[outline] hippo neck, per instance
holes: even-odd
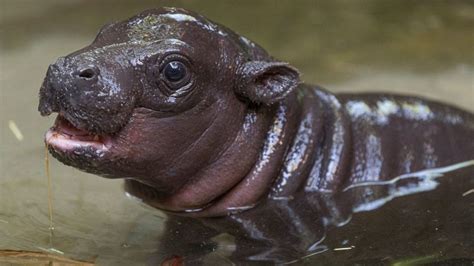
[[[279,104],[273,117],[272,124],[268,130],[258,158],[252,168],[239,183],[224,193],[205,209],[193,214],[201,217],[220,216],[249,209],[255,206],[265,195],[274,200],[284,200],[291,199],[299,190],[314,191],[333,191],[337,190],[347,174],[351,148],[351,138],[350,121],[343,107],[335,96],[322,89],[303,86],[298,91]]]
[[[235,185],[224,193],[205,209],[196,214],[196,216],[221,216],[229,213],[242,211],[254,207],[259,200],[268,193],[280,170],[283,166],[285,155],[289,156],[287,153],[295,136],[303,109],[303,106],[298,99],[297,93],[294,93],[274,108],[271,121],[266,130],[266,134],[258,150],[257,156],[253,161],[253,165],[248,171],[242,172],[244,174]],[[245,153],[239,156],[246,157]]]
[[[204,217],[220,216],[252,208],[266,195],[275,200],[291,198],[298,190],[333,190],[343,181],[344,171],[350,149],[350,126],[340,104],[334,96],[322,90],[315,90],[311,88],[303,87],[273,108],[248,109],[242,129],[233,142],[218,159],[197,173],[186,186],[168,199],[159,201],[155,189],[131,180],[126,180],[127,191],[145,200],[148,204],[161,209],[176,211],[181,215]]]

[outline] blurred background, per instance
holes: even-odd
[[[51,160],[51,173],[53,181],[55,235],[51,244],[48,227],[47,180],[45,175],[43,134],[52,123],[54,118],[42,118],[37,111],[38,91],[47,68],[56,58],[88,45],[94,38],[99,28],[105,23],[125,19],[145,9],[162,6],[182,7],[196,11],[260,44],[275,57],[291,63],[301,71],[306,82],[319,84],[333,92],[382,91],[418,95],[454,104],[474,112],[474,1],[378,1],[374,0],[356,1],[263,0],[257,1],[206,0],[166,1],[68,0],[0,0],[0,141],[0,249],[13,249],[43,251],[51,248],[58,255],[113,265],[144,261],[155,251],[163,218],[162,214],[124,196],[120,180],[108,180],[86,174]],[[156,237],[150,237],[150,232],[156,232]]]

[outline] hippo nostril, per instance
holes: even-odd
[[[98,72],[99,71],[95,68],[87,68],[79,71],[78,76],[78,77],[86,79],[92,79],[97,76]]]

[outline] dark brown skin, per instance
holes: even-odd
[[[227,29],[197,14],[181,9],[163,8],[146,11],[125,21],[104,26],[92,44],[63,58],[51,65],[40,91],[39,111],[44,115],[59,113],[55,126],[45,135],[49,150],[61,162],[87,172],[111,178],[125,178],[126,191],[155,207],[180,216],[203,217],[232,216],[260,204],[273,213],[263,217],[286,213],[277,211],[288,200],[291,209],[309,205],[320,211],[319,198],[328,193],[336,195],[348,187],[373,181],[390,180],[403,174],[450,165],[474,159],[474,115],[454,107],[417,98],[384,94],[332,94],[319,87],[301,83],[296,69],[271,57],[259,46]],[[320,214],[314,212],[302,215],[306,219],[323,223]],[[322,233],[316,229],[313,240],[320,239]],[[211,237],[219,230],[202,234]],[[245,211],[239,219],[251,216]],[[249,232],[239,227],[234,232]]]

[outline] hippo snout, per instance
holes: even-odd
[[[59,58],[54,64],[50,65],[40,90],[40,101],[38,109],[44,117],[55,112],[60,114],[67,118],[71,124],[81,129],[96,133],[113,133],[119,130],[130,116],[134,103],[134,95],[133,86],[130,86],[131,79],[125,66],[123,70],[115,68],[111,72],[111,64],[104,55],[104,61],[91,60],[91,55],[96,51],[93,50],[78,54]]]
[[[54,63],[50,65],[40,90],[40,99],[39,110],[44,117],[54,112],[60,112],[66,106],[61,106],[62,100],[67,100],[68,96],[73,94],[77,96],[85,92],[86,89],[91,89],[98,85],[99,73],[99,69],[95,66],[86,65],[82,66],[68,62],[63,56]]]

